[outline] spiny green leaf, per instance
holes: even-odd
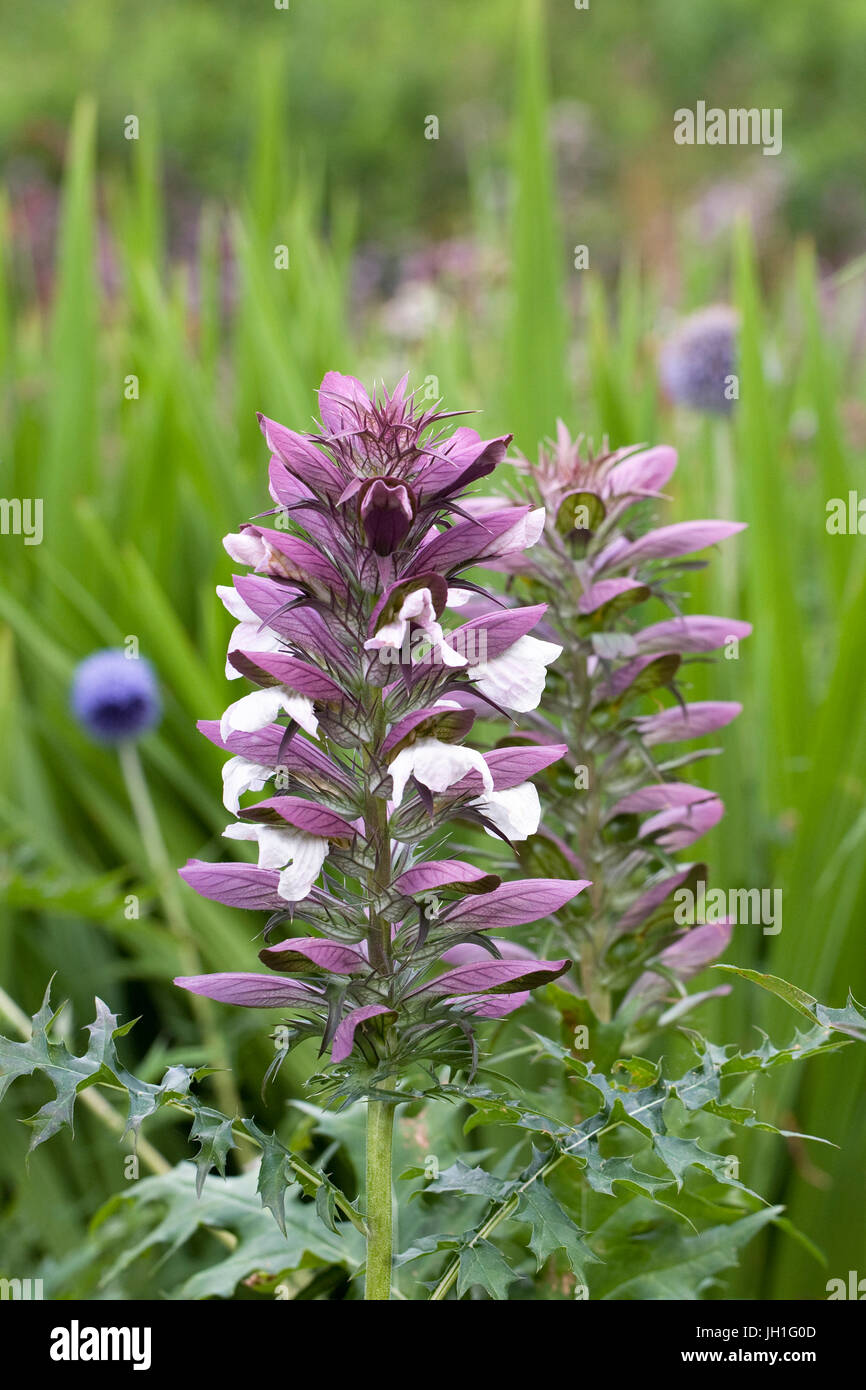
[[[243,1127],[260,1147],[261,1157],[257,1182],[257,1190],[264,1207],[270,1211],[281,1231],[285,1234],[285,1211],[286,1191],[295,1178],[287,1166],[288,1152],[275,1135],[263,1132],[253,1120],[245,1120]]]
[[[731,965],[716,965],[715,969],[744,978],[784,1001],[813,1024],[817,1023],[824,1028],[845,1033],[860,1041],[866,1041],[866,1009],[857,1002],[850,990],[845,1008],[833,1008],[824,1005],[807,992],[777,976]]]
[[[768,1072],[792,1062],[801,1061],[814,1056],[835,1052],[850,1045],[851,1039],[843,1035],[833,1036],[829,1030],[818,1026],[804,1033],[797,1029],[791,1042],[786,1046],[778,1048],[766,1036],[760,1047],[744,1053],[734,1048],[715,1049],[709,1044],[709,1049],[714,1055],[725,1054],[719,1066],[720,1075],[724,1077],[751,1072]]]
[[[495,1300],[507,1300],[509,1288],[516,1276],[498,1249],[488,1241],[481,1239],[461,1250],[457,1290],[459,1298],[472,1286],[481,1286]]]
[[[103,1280],[105,1285],[124,1269],[158,1246],[166,1247],[164,1257],[182,1249],[200,1229],[222,1230],[234,1236],[223,1259],[216,1259],[190,1277],[184,1277],[189,1265],[181,1265],[181,1281],[165,1285],[164,1296],[174,1299],[230,1298],[240,1281],[260,1272],[274,1276],[310,1265],[337,1265],[353,1273],[359,1270],[363,1256],[363,1243],[355,1230],[337,1238],[324,1228],[314,1203],[306,1202],[297,1194],[286,1202],[285,1229],[281,1234],[260,1204],[254,1173],[228,1178],[222,1183],[206,1182],[200,1200],[195,1198],[196,1174],[192,1164],[181,1164],[166,1175],[142,1180],[109,1205],[113,1211],[123,1206],[131,1215],[140,1213],[148,1223],[141,1239],[131,1244],[127,1241]]]
[[[181,1066],[170,1067],[158,1085],[142,1081],[129,1073],[117,1057],[114,1039],[124,1036],[130,1025],[118,1026],[116,1017],[100,999],[96,1000],[96,1019],[88,1027],[90,1038],[88,1049],[80,1057],[70,1053],[64,1042],[50,1039],[48,1033],[56,1015],[50,1008],[50,984],[40,1009],[33,1017],[31,1038],[26,1042],[16,1042],[0,1036],[0,1099],[14,1079],[42,1071],[55,1087],[55,1098],[45,1103],[29,1121],[34,1131],[30,1146],[31,1151],[64,1128],[73,1129],[75,1100],[80,1091],[97,1082],[112,1083],[125,1091],[128,1098],[128,1113],[125,1133],[137,1134],[143,1120],[164,1105],[187,1100],[191,1083],[203,1074]]]
[[[671,1188],[673,1180],[670,1175],[650,1175],[638,1166],[636,1158],[621,1156],[603,1157],[596,1144],[570,1156],[580,1169],[588,1185],[596,1193],[613,1196],[627,1193],[652,1197],[659,1191]]]
[[[607,1267],[603,1272],[606,1278],[599,1296],[605,1300],[697,1300],[716,1280],[716,1275],[737,1264],[738,1251],[765,1226],[780,1216],[783,1209],[777,1206],[768,1208],[728,1224],[716,1226],[692,1236],[673,1233],[651,1240],[630,1239],[617,1251],[619,1258],[614,1259],[606,1252]]]
[[[199,1144],[199,1151],[196,1157],[197,1181],[196,1185],[197,1195],[201,1195],[205,1179],[212,1168],[216,1168],[221,1177],[225,1177],[225,1165],[228,1152],[236,1146],[233,1134],[233,1120],[220,1112],[201,1106],[196,1109],[189,1137]]]
[[[471,1167],[459,1159],[448,1168],[443,1170],[422,1189],[423,1192],[457,1192],[472,1196],[484,1196],[494,1200],[501,1200],[508,1196],[513,1189],[514,1183],[497,1178],[480,1167]]]
[[[115,1042],[129,1031],[134,1021],[118,1026],[117,1019],[101,1000],[96,1000],[97,1017],[88,1027],[91,1042],[81,1057],[70,1053],[64,1043],[51,1040],[48,1033],[56,1015],[50,1007],[50,985],[39,1011],[32,1019],[32,1037],[24,1044],[0,1037],[0,1099],[16,1077],[42,1072],[51,1080],[57,1094],[29,1122],[34,1128],[31,1150],[65,1127],[72,1128],[75,1101],[79,1092],[91,1084],[106,1083],[127,1093],[128,1115],[125,1133],[137,1134],[143,1120],[168,1104],[192,1114],[190,1137],[199,1147],[196,1159],[197,1191],[200,1195],[208,1173],[214,1168],[224,1177],[227,1154],[237,1146],[235,1132],[245,1132],[262,1150],[256,1184],[262,1202],[285,1234],[285,1190],[300,1179],[310,1195],[325,1190],[330,1225],[338,1233],[333,1213],[338,1206],[352,1223],[362,1228],[361,1218],[346,1197],[326,1176],[289,1151],[274,1135],[261,1130],[254,1120],[227,1116],[208,1106],[191,1092],[191,1084],[209,1074],[209,1068],[169,1067],[159,1084],[144,1082],[125,1069],[117,1057]]]
[[[667,1102],[677,1102],[687,1114],[705,1113],[716,1119],[772,1130],[772,1126],[757,1119],[752,1109],[727,1103],[723,1090],[727,1077],[762,1072],[842,1044],[819,1028],[806,1035],[797,1034],[793,1042],[780,1050],[765,1039],[760,1048],[744,1057],[731,1046],[710,1045],[696,1035],[692,1039],[697,1056],[697,1064],[673,1080],[663,1077],[660,1067],[641,1058],[620,1059],[615,1067],[637,1085],[615,1082],[552,1040],[533,1034],[541,1052],[565,1062],[583,1090],[596,1098],[597,1110],[574,1126],[543,1113],[533,1102],[495,1093],[481,1085],[445,1087],[445,1093],[458,1095],[477,1112],[465,1125],[509,1123],[528,1131],[548,1135],[556,1151],[577,1163],[592,1190],[611,1195],[617,1189],[653,1197],[666,1187],[680,1188],[687,1170],[702,1167],[724,1186],[743,1187],[731,1173],[728,1157],[708,1151],[695,1140],[672,1131],[666,1115]],[[642,1137],[670,1176],[653,1175],[638,1165],[639,1155],[606,1156],[599,1148],[602,1137],[624,1125]]]
[[[541,1268],[550,1255],[562,1248],[573,1271],[583,1283],[583,1270],[585,1263],[596,1258],[583,1239],[584,1233],[577,1227],[557,1200],[543,1182],[537,1181],[527,1187],[521,1194],[521,1205],[516,1220],[529,1222],[531,1228],[530,1247],[535,1255],[537,1270]]]

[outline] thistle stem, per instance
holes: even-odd
[[[193,975],[201,973],[201,963],[194,937],[177,889],[175,871],[168,855],[136,744],[125,740],[118,748],[120,765],[147,859],[156,882],[166,919],[176,943],[183,973]],[[211,1065],[219,1069],[214,1073],[213,1080],[220,1106],[231,1116],[240,1114],[239,1098],[230,1070],[230,1060],[209,1000],[191,993],[190,1002],[208,1051]]]
[[[716,421],[714,436],[714,515],[722,519],[733,519],[737,514],[735,481],[736,477],[730,425],[727,420]],[[736,601],[738,584],[736,550],[730,546],[722,546],[719,561],[720,597],[724,615],[734,611],[733,605]]]
[[[366,1184],[367,1198],[366,1211],[367,1247],[365,1301],[386,1301],[390,1300],[393,1233],[392,1147],[395,1104],[387,1101],[369,1100],[367,1104],[366,1147]]]

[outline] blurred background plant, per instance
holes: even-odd
[[[484,406],[484,436],[511,429],[530,458],[559,416],[597,443],[672,442],[680,453],[669,518],[727,514],[750,524],[730,563],[694,575],[691,611],[737,613],[756,628],[739,661],[693,669],[688,699],[737,699],[746,707],[705,776],[729,812],[701,847],[715,886],[783,888],[783,931],[736,928],[727,959],[778,973],[835,1005],[864,992],[866,724],[856,716],[866,676],[866,568],[861,537],[827,534],[826,503],[859,488],[866,450],[866,233],[859,56],[866,40],[866,11],[854,0],[826,0],[821,17],[776,0],[620,0],[616,7],[481,0],[475,5],[360,9],[344,0],[251,11],[237,0],[164,2],[122,11],[102,0],[21,8],[2,0],[0,365],[2,497],[43,499],[44,542],[0,537],[0,739],[5,777],[0,796],[0,979],[28,1013],[56,968],[72,1031],[87,1022],[94,992],[138,1025],[125,1044],[148,1079],[174,1060],[211,1061],[187,1001],[167,983],[182,967],[160,880],[131,808],[117,759],[79,730],[68,708],[71,674],[87,653],[135,638],[159,677],[165,717],[138,748],[171,860],[213,857],[225,816],[214,793],[220,756],[195,733],[194,720],[226,704],[222,670],[229,625],[212,593],[232,570],[212,541],[260,506],[262,455],[255,409],[304,429],[318,379],[329,368],[412,383],[458,407]],[[744,1297],[823,1297],[825,1281],[866,1260],[864,1061],[852,1048],[767,1090],[761,1105],[770,1119],[838,1142],[814,1158],[758,1132],[741,1152],[741,1181],[776,1201],[827,1256],[827,1269],[771,1229],[750,1247],[732,1291]],[[4,1266],[62,1271],[68,1296],[83,1231],[101,1194],[123,1187],[122,1153],[96,1117],[80,1116],[87,1143],[48,1145],[20,1178],[28,1132],[13,1119],[37,1108],[40,1088],[25,1082],[0,1117]],[[738,399],[725,415],[670,401],[659,381],[659,352],[687,313],[720,303],[735,308]],[[785,149],[774,159],[754,147],[676,147],[672,112],[702,99],[725,106],[782,107]],[[204,969],[244,968],[249,927],[233,912],[186,894],[183,907]],[[786,1012],[747,986],[711,1006],[719,1035],[752,1045],[756,1028],[789,1029]],[[243,1092],[255,1099],[273,1049],[255,1021],[232,1015],[219,1022]],[[279,1095],[297,1090],[316,1059],[300,1049],[268,1095],[264,1117],[285,1124]],[[158,1118],[151,1136],[170,1160],[187,1152],[182,1132]],[[335,1142],[296,1110],[310,1146]]]

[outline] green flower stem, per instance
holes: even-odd
[[[735,519],[738,514],[736,499],[736,476],[730,422],[723,419],[715,422],[714,435],[714,515],[723,519]],[[720,547],[721,552],[718,561],[720,600],[723,614],[733,613],[737,597],[738,582],[736,549],[729,545]]]
[[[367,1247],[365,1300],[386,1301],[390,1300],[393,1235],[392,1144],[396,1102],[369,1099],[367,1103],[366,1138],[366,1224]],[[376,901],[389,886],[391,879],[391,850],[387,802],[374,794],[380,774],[381,747],[386,731],[385,709],[381,690],[376,690],[371,716],[371,737],[365,753],[366,794],[364,812],[365,836],[374,861],[367,875],[369,960],[385,975],[391,974],[391,922],[376,910]],[[390,1078],[380,1085],[390,1089]]]
[[[119,744],[119,761],[129,797],[148,861],[157,884],[165,916],[177,946],[182,973],[192,975],[201,974],[201,963],[194,937],[179,894],[175,869],[168,855],[136,744],[130,740]],[[230,1069],[230,1058],[220,1033],[210,1000],[191,993],[189,998],[209,1055],[209,1064],[219,1069],[212,1076],[220,1107],[230,1116],[241,1114],[239,1098]]]
[[[366,1209],[367,1249],[365,1300],[386,1301],[390,1300],[393,1235],[392,1148],[395,1103],[370,1099],[367,1104],[366,1149],[366,1177],[367,1205]]]

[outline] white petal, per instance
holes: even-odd
[[[290,826],[280,827],[239,823],[228,826],[224,833],[227,838],[258,841],[259,851],[258,864],[261,869],[280,870],[279,895],[287,901],[294,902],[307,896],[320,872],[328,851],[328,841]]]
[[[290,865],[282,870],[278,887],[278,895],[290,902],[297,902],[308,895],[318,877],[328,852],[328,841],[301,831],[293,831],[293,851]]]
[[[545,669],[541,666],[527,668],[525,664],[518,661],[510,661],[504,656],[482,668],[476,678],[476,684],[479,691],[500,706],[518,712],[525,712],[537,708],[541,700],[545,683]]]
[[[434,648],[443,664],[443,665],[454,668],[459,667],[463,667],[467,665],[467,658],[456,651],[447,641],[443,635],[440,640],[435,644]]]
[[[282,649],[283,644],[277,634],[266,626],[263,627],[260,620],[254,616],[252,623],[240,622],[233,631],[231,646],[233,648],[242,644],[250,650],[260,652],[276,651]]]
[[[256,615],[241,597],[233,585],[216,585],[216,592],[227,611],[240,623],[258,623],[259,621]]]
[[[412,662],[416,665],[434,665],[438,663],[448,667],[466,667],[467,659],[453,648],[447,641],[441,625],[434,621],[415,630],[421,631],[429,642],[429,648],[423,640],[420,644],[413,644],[411,651]]]
[[[281,706],[284,712],[292,719],[312,738],[317,738],[318,721],[315,715],[313,701],[307,697],[290,692],[283,687],[278,687],[281,691]]]
[[[560,656],[563,650],[561,645],[543,640],[530,635],[526,635],[519,639],[522,649],[528,659],[532,659],[540,662],[546,666],[550,664]]]
[[[282,650],[283,645],[278,637],[267,628],[263,629],[257,615],[252,615],[252,622],[239,622],[229,638],[228,651],[242,650],[268,652]],[[239,679],[242,673],[233,667],[227,658],[226,667],[226,678],[231,679]]]
[[[260,825],[256,826],[259,847],[258,866],[264,869],[281,869],[289,863],[295,851],[295,838],[300,833],[291,827]]]
[[[228,707],[221,718],[220,727],[221,737],[226,741],[232,732],[256,732],[273,722],[277,717],[283,707],[284,692],[282,687],[275,686],[250,693]]]
[[[273,722],[281,712],[286,712],[306,732],[312,737],[317,737],[318,722],[314,713],[313,703],[309,698],[289,692],[284,686],[278,685],[255,691],[235,702],[223,714],[220,725],[221,737],[226,741],[232,732],[256,732]]]
[[[257,831],[259,827],[251,823],[243,822],[237,822],[227,826],[223,833],[223,837],[241,841],[257,841],[258,837]]]
[[[525,550],[537,542],[544,530],[545,508],[538,508],[522,517],[492,542],[485,554],[490,557],[501,557]]]
[[[436,614],[430,590],[422,587],[409,593],[404,600],[398,616],[402,620],[412,620],[426,630],[435,622]]]
[[[526,534],[525,547],[528,548],[536,544],[543,534],[546,514],[545,508],[541,507],[530,512],[526,519]]]
[[[239,822],[228,826],[223,833],[223,837],[238,840],[258,842],[258,867],[270,869],[281,869],[290,861],[293,851],[292,837],[300,833],[289,827],[263,825],[244,822]]]
[[[469,668],[468,675],[477,682],[480,692],[504,707],[521,713],[538,707],[544,689],[547,665],[561,655],[562,647],[527,635],[520,638],[500,656]]]
[[[423,588],[412,592],[405,597],[398,613],[391,621],[382,625],[371,638],[364,642],[365,650],[380,650],[387,647],[394,648],[401,648],[404,642],[409,624],[412,620],[427,632],[430,628],[431,623],[435,624],[435,611],[429,589]]]
[[[408,778],[414,775],[420,783],[435,792],[443,792],[474,770],[480,773],[485,790],[493,793],[493,779],[485,760],[479,752],[461,745],[449,744],[434,738],[420,739],[396,756],[389,768],[394,784],[393,803],[399,807]]]
[[[467,665],[467,659],[453,648],[447,641],[441,625],[433,620],[423,625],[422,629],[430,641],[431,649],[417,664],[434,663],[437,659],[444,665],[450,667],[462,667]]]
[[[391,622],[384,624],[373,636],[365,641],[364,646],[365,650],[379,650],[385,648],[398,648],[402,647],[407,628],[407,623],[398,618]]]
[[[223,538],[223,546],[231,558],[239,563],[255,567],[265,559],[266,547],[260,536],[254,532],[245,531],[240,533],[230,533]]]
[[[413,771],[413,748],[410,746],[399,753],[389,766],[389,771],[392,778],[393,788],[391,801],[394,808],[398,807],[401,803],[406,784]]]
[[[488,796],[477,799],[472,804],[504,834],[512,841],[524,840],[537,831],[540,818],[540,804],[537,789],[533,782],[526,782],[507,790],[495,792]]]
[[[446,606],[450,608],[458,608],[462,607],[469,602],[473,595],[471,591],[459,588],[449,588],[447,592]]]
[[[437,660],[447,667],[464,667],[467,660],[450,646],[436,617],[435,608],[430,590],[424,587],[410,593],[406,596],[396,617],[378,629],[374,636],[363,643],[366,650],[381,650],[385,648],[402,649],[410,624],[414,624],[416,629],[426,634],[430,641],[430,648],[422,647],[425,655],[417,658],[417,664],[434,664]],[[416,662],[416,649],[413,645],[409,653],[412,660]]]
[[[241,795],[250,790],[259,791],[264,787],[273,773],[273,769],[239,756],[228,759],[223,768],[222,773],[224,790],[223,795],[223,802],[226,808],[235,814],[239,812],[239,800]]]
[[[284,692],[282,687],[275,686],[250,693],[228,707],[221,718],[220,727],[221,737],[226,741],[232,732],[256,732],[273,722],[277,717],[283,706]]]
[[[288,826],[274,826],[239,822],[228,826],[224,832],[224,838],[258,842],[258,868],[284,871],[289,864],[297,886],[308,885],[292,901],[307,894],[320,870],[328,849],[328,841]],[[283,897],[282,883],[278,890]]]

